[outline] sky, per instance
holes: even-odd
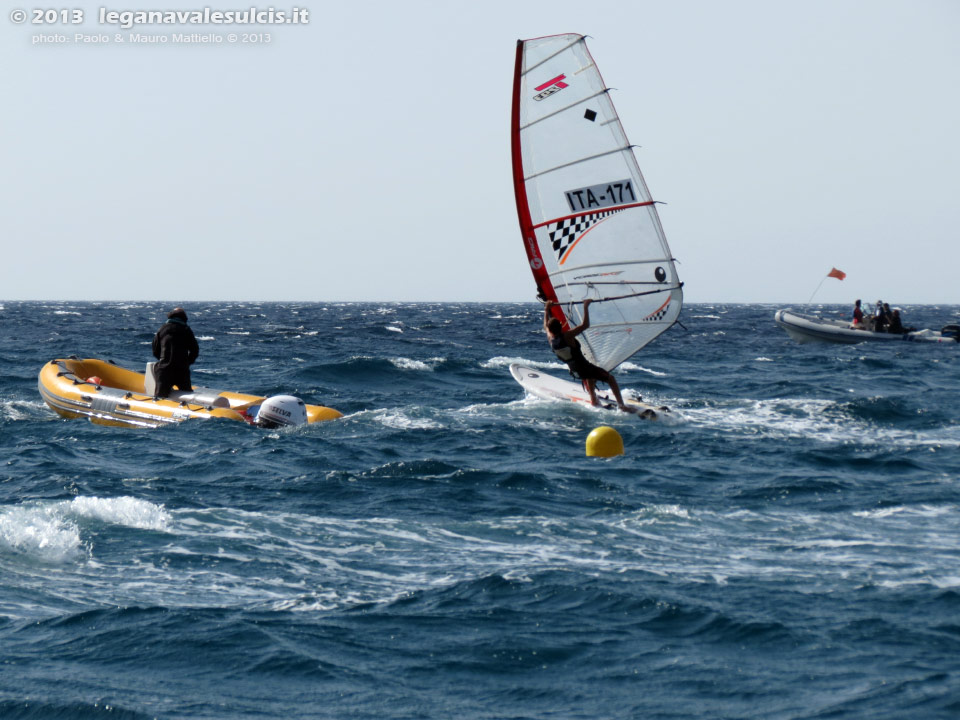
[[[533,301],[535,289],[520,237],[510,166],[510,108],[516,40],[560,33],[583,33],[613,97],[661,216],[688,302],[804,304],[816,289],[815,302],[960,303],[960,3],[955,0],[631,0],[613,3],[578,0],[371,0],[367,2],[249,2],[184,0],[111,4],[74,0],[66,6],[84,11],[83,24],[34,24],[35,7],[17,1],[0,15],[0,89],[3,97],[0,148],[0,215],[4,239],[0,275],[0,300]],[[308,22],[295,25],[151,25],[126,29],[99,20],[100,11],[242,9],[309,10]],[[147,44],[129,42],[129,35],[219,34],[222,42]],[[848,273],[844,281],[824,279],[833,266]],[[13,22],[12,8],[26,10],[26,23]]]

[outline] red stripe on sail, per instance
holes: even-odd
[[[631,204],[592,209],[572,214],[551,219],[532,226],[535,229],[566,220],[602,212],[613,212],[637,207],[650,206],[654,205],[657,201],[645,201]]]
[[[568,87],[568,84],[561,81],[565,80],[565,76],[566,75],[562,74],[540,85],[535,88],[536,91],[541,91],[550,86],[555,85],[560,88],[564,88]]]
[[[543,297],[556,303],[558,299],[545,267],[537,245],[536,237],[529,208],[524,177],[520,139],[520,111],[524,41],[519,40],[517,44],[511,124],[511,146],[513,174],[518,217],[525,250],[536,284]],[[567,319],[558,303],[552,310],[554,316],[567,326]]]

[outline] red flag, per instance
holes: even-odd
[[[831,277],[836,278],[842,281],[846,278],[846,273],[842,271],[835,268],[832,268],[830,272],[828,273],[827,277]]]

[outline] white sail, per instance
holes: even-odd
[[[558,302],[557,317],[571,327],[582,322],[582,300],[593,297],[590,309],[591,326],[580,338],[586,358],[610,371],[675,323],[682,305],[681,283],[654,204],[602,78],[581,35],[571,34],[518,41],[514,88],[512,127],[513,167],[518,214],[526,252],[541,296]]]

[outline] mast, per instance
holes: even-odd
[[[551,300],[557,303],[558,299],[540,253],[529,208],[523,166],[520,135],[521,131],[520,121],[521,93],[523,85],[524,49],[525,41],[517,40],[511,123],[511,144],[513,176],[518,219],[525,250],[540,296],[546,300]],[[553,307],[553,314],[565,325],[569,324],[560,305],[556,303]]]

